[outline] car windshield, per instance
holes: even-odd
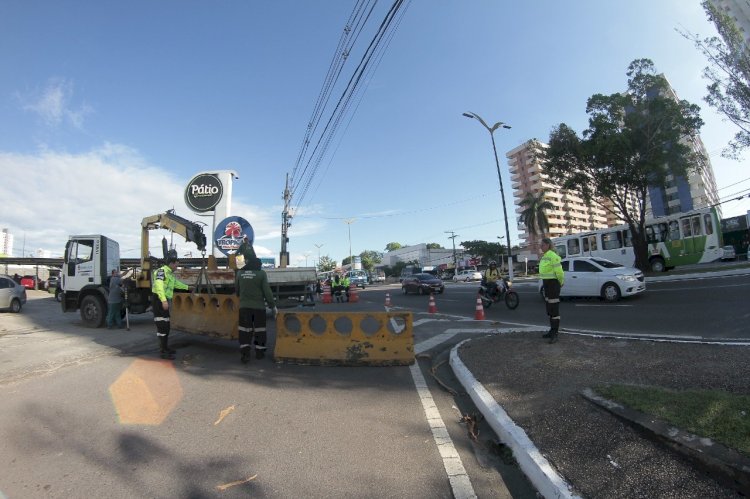
[[[612,262],[608,260],[604,259],[600,259],[596,258],[598,259],[592,259],[592,261],[605,268],[618,268],[623,267],[623,265],[618,263]]]

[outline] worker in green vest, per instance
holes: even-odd
[[[543,283],[543,287],[546,304],[546,310],[550,323],[550,330],[542,336],[549,339],[549,343],[555,343],[558,338],[558,333],[560,322],[560,314],[559,309],[561,288],[564,282],[564,275],[561,263],[561,257],[553,250],[552,241],[548,238],[543,238],[541,244],[542,255],[539,266],[539,273]]]

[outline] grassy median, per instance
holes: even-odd
[[[596,387],[596,391],[604,397],[667,422],[681,429],[703,437],[708,437],[738,451],[746,456],[750,457],[750,396],[732,394],[720,391],[698,390],[675,391],[654,387],[644,387],[628,385],[609,385]]]

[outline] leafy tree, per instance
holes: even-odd
[[[396,242],[389,242],[385,247],[385,251],[388,252],[393,251],[399,249],[403,247],[400,243]]]
[[[710,21],[714,23],[721,37],[712,37],[701,39],[698,35],[680,31],[684,37],[694,42],[695,46],[706,56],[710,64],[704,69],[703,77],[711,83],[707,86],[708,94],[704,100],[737,126],[739,130],[722,153],[725,157],[738,159],[741,151],[750,147],[750,54],[746,48],[743,35],[732,18],[709,0],[703,0],[702,5]]]
[[[626,221],[630,229],[638,268],[647,269],[649,264],[645,226],[645,202],[649,186],[664,187],[667,175],[686,176],[690,172],[700,170],[704,159],[690,146],[703,123],[699,115],[699,107],[684,100],[676,101],[664,76],[656,74],[652,61],[644,58],[632,62],[628,68],[628,92],[609,95],[596,94],[588,99],[586,111],[589,115],[589,126],[580,138],[568,125],[563,123],[552,129],[548,149],[539,148],[546,173],[563,188],[580,192],[586,202],[591,204],[609,200],[612,204],[603,203],[601,207]]]
[[[499,243],[489,242],[481,240],[474,240],[472,241],[463,241],[459,244],[466,250],[466,252],[476,258],[481,258],[483,263],[487,263],[491,260],[497,260],[501,254],[507,254],[507,247]]]
[[[335,270],[336,266],[336,262],[330,258],[331,257],[327,255],[321,257],[318,263],[317,270],[320,272],[325,272]]]
[[[379,252],[370,250],[366,250],[360,254],[362,265],[362,267],[368,271],[372,271],[377,263],[381,263],[383,254]]]
[[[524,209],[521,213],[521,217],[526,227],[530,234],[545,236],[549,225],[546,211],[554,208],[553,204],[545,199],[546,190],[541,190],[536,196],[530,192],[519,203]]]
[[[445,249],[438,243],[428,243],[426,246],[427,249]]]

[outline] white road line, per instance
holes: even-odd
[[[453,492],[453,497],[459,499],[471,499],[477,497],[465,468],[438,410],[417,362],[409,368],[435,442],[438,449]]]

